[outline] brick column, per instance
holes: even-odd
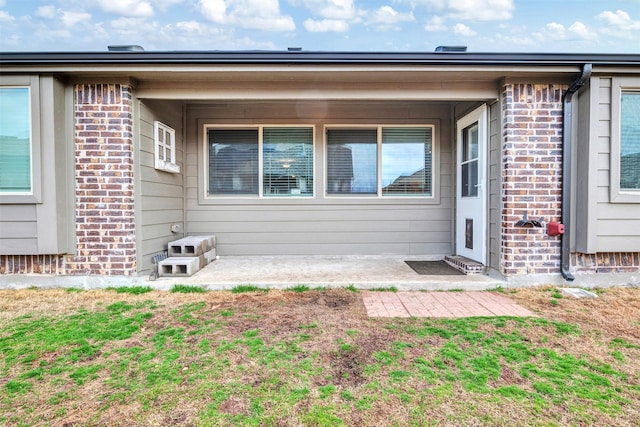
[[[560,237],[549,237],[546,233],[546,228],[529,228],[517,227],[516,223],[526,212],[531,220],[543,218],[544,222],[561,220],[562,151],[562,95],[567,86],[542,84],[504,84],[502,94],[504,123],[502,153],[503,170],[502,175],[501,252],[501,272],[506,275],[523,274],[543,274],[558,273],[560,266]]]
[[[75,141],[76,225],[77,255],[66,259],[65,266],[66,274],[134,275],[136,270],[134,199],[133,125],[131,90],[129,86],[120,84],[79,84],[74,86]]]

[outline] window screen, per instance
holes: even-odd
[[[407,128],[382,128],[382,159],[381,163],[382,185],[382,195],[431,195],[432,191],[432,128]]]
[[[232,130],[226,129],[209,130],[208,136],[209,146],[209,195],[234,194],[258,194],[258,129],[250,129]]]
[[[623,92],[621,102],[620,166],[620,189],[625,190],[636,190],[640,189],[640,92]]]
[[[377,129],[329,129],[327,133],[327,194],[377,194]]]
[[[293,128],[287,127],[285,128],[263,128],[263,192],[265,197],[284,196],[313,196],[313,128]]]
[[[0,193],[31,193],[31,183],[31,134],[30,89],[26,87],[1,87],[0,92]]]

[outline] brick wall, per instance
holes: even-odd
[[[134,171],[132,97],[129,86],[115,84],[81,84],[74,87],[75,102],[76,220],[77,255],[65,259],[65,274],[133,275],[136,270],[135,228],[134,211]]]
[[[640,272],[640,252],[628,253],[610,252],[591,254],[575,253],[571,254],[571,260],[572,270],[580,272],[609,273],[610,272]]]
[[[560,237],[548,237],[545,228],[528,228],[515,226],[526,212],[530,220],[542,218],[546,221],[559,221],[561,217],[562,139],[562,95],[567,86],[542,84],[504,84],[502,94],[504,123],[502,153],[503,168],[502,172],[501,251],[501,272],[506,275],[523,274],[554,274],[559,272],[560,262]]]

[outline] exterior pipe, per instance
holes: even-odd
[[[565,227],[565,231],[561,238],[561,273],[564,279],[568,281],[573,281],[575,277],[570,272],[571,207],[571,169],[572,109],[572,97],[576,93],[587,83],[591,76],[592,70],[592,64],[588,63],[583,65],[581,74],[569,87],[563,96],[563,151],[562,174],[562,222]]]

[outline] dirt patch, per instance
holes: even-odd
[[[598,298],[590,299],[577,299],[561,292],[561,298],[553,298],[554,287],[536,287],[536,288],[518,289],[507,296],[539,315],[547,319],[582,325],[584,329],[597,329],[612,337],[622,335],[632,338],[636,343],[640,343],[640,289],[622,287],[597,289]]]

